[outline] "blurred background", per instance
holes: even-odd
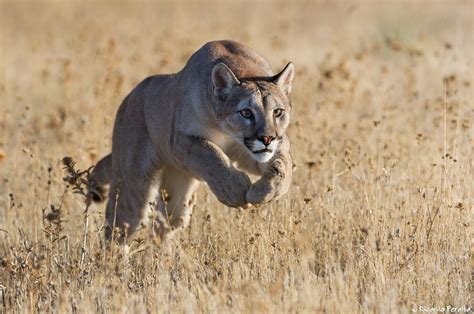
[[[295,107],[308,113],[304,117],[316,118],[318,109],[328,103],[337,103],[341,106],[356,106],[365,93],[394,94],[426,93],[443,96],[443,78],[454,73],[463,81],[472,78],[473,32],[473,4],[469,1],[254,1],[41,1],[11,1],[1,0],[1,84],[3,137],[0,146],[3,150],[11,144],[40,137],[47,141],[66,136],[76,143],[67,150],[94,146],[98,154],[105,154],[109,148],[110,123],[120,102],[139,81],[152,74],[176,72],[182,68],[190,55],[208,41],[220,39],[232,39],[246,44],[263,54],[277,72],[289,59],[296,64]],[[31,124],[31,118],[39,125],[34,137],[21,138],[23,132],[16,132],[12,138],[5,129],[17,128],[18,123]],[[61,133],[41,126],[56,124],[64,128]],[[347,79],[335,83],[329,79],[345,74]],[[352,89],[351,97],[341,97],[342,89]],[[100,137],[88,136],[85,132],[94,132]],[[73,129],[83,128],[71,138]],[[373,105],[365,102],[364,107],[368,110]],[[54,149],[58,147],[47,146],[39,149]]]

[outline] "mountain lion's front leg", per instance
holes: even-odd
[[[246,195],[247,202],[253,204],[263,204],[279,198],[287,192],[291,184],[292,172],[292,159],[289,150],[289,144],[286,139],[283,140],[286,141],[272,159],[264,167],[262,177],[251,186]]]
[[[175,153],[181,164],[197,177],[203,179],[208,185],[211,190],[216,196],[220,202],[232,207],[243,207],[247,205],[246,194],[251,184],[249,177],[243,172],[237,169],[232,165],[230,160],[218,146],[207,140],[199,137],[182,135],[178,135],[174,147]]]

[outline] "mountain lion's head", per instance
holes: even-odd
[[[223,63],[216,64],[212,71],[212,79],[214,90],[214,95],[217,100],[215,111],[221,129],[239,143],[245,146],[248,153],[256,160],[263,163],[271,159],[281,142],[282,136],[288,126],[290,119],[291,104],[289,95],[291,91],[294,74],[294,65],[290,62],[280,73],[272,77],[239,80],[229,68]]]

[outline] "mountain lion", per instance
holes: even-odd
[[[92,172],[90,182],[92,196],[97,201],[103,200],[104,185],[110,184],[109,198],[106,210],[106,239],[112,238],[112,227],[118,228],[120,237],[134,232],[144,217],[150,202],[156,197],[156,208],[158,216],[157,233],[163,237],[173,230],[188,225],[195,199],[194,193],[201,182],[206,182],[219,201],[231,207],[246,207],[252,204],[263,204],[279,198],[288,191],[292,174],[292,162],[289,150],[290,143],[286,134],[291,112],[290,94],[294,75],[294,65],[290,63],[278,74],[274,75],[269,65],[259,54],[242,44],[231,41],[215,41],[206,44],[192,55],[184,68],[176,74],[157,75],[145,79],[125,98],[118,111],[113,131],[112,152],[99,161]],[[253,184],[246,172],[261,176]]]

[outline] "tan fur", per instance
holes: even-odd
[[[200,183],[204,181],[221,202],[231,207],[243,207],[249,204],[262,204],[278,198],[287,192],[291,181],[292,165],[289,149],[289,141],[285,131],[289,123],[291,107],[289,97],[294,70],[290,62],[281,73],[274,75],[268,63],[253,50],[233,41],[218,41],[208,43],[196,52],[181,71],[175,74],[151,76],[140,83],[124,100],[117,113],[113,135],[112,152],[96,164],[90,183],[96,187],[92,191],[99,195],[105,184],[110,184],[109,200],[106,211],[107,230],[106,237],[110,239],[112,225],[130,234],[135,231],[144,217],[153,191],[163,191],[158,196],[156,210],[166,221],[159,219],[158,233],[163,236],[170,230],[185,226],[189,221],[194,201],[193,195]],[[262,176],[253,185],[245,171]],[[265,147],[265,136],[275,138]],[[249,113],[242,110],[251,110],[252,118],[243,117]],[[284,109],[282,115],[278,117],[277,109]]]

